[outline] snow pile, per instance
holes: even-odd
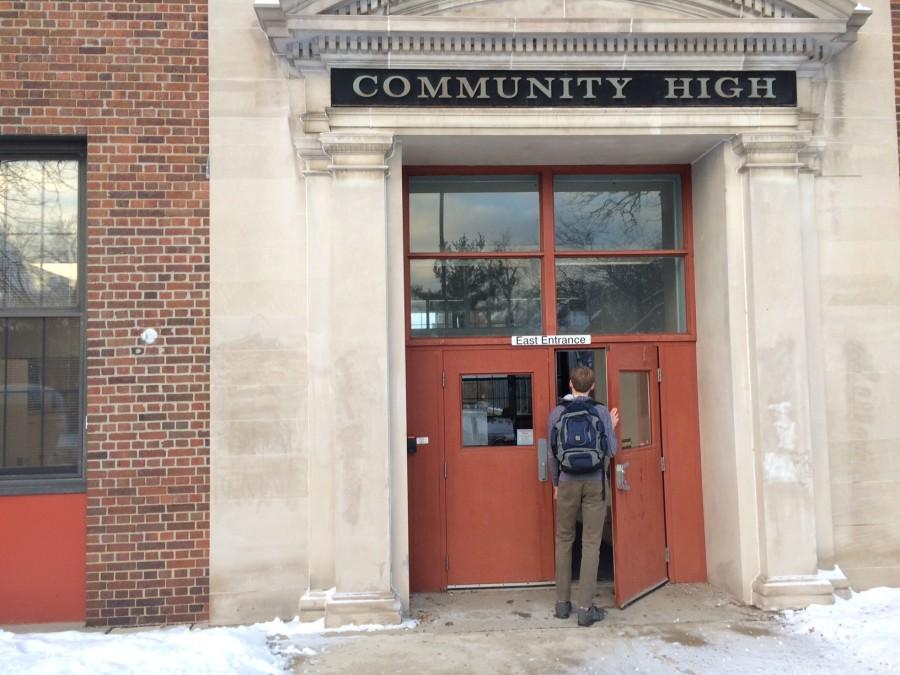
[[[900,664],[900,588],[887,588],[881,587],[854,594],[848,601],[836,597],[834,605],[813,605],[804,610],[784,613],[786,622],[795,632],[812,634],[850,652],[862,661],[872,666],[890,667]]]
[[[109,633],[69,631],[52,633],[14,634],[0,630],[0,669],[4,675],[131,675],[159,673],[193,675],[245,674],[280,675],[290,668],[296,659],[314,657],[320,647],[322,634],[415,627],[416,621],[407,621],[398,626],[348,626],[338,629],[325,629],[323,620],[304,623],[296,619],[286,623],[276,619],[272,622],[243,626],[191,630],[187,627],[142,630],[128,633],[115,632]]]

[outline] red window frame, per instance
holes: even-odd
[[[407,346],[478,345],[510,345],[510,336],[473,336],[413,337],[411,327],[410,261],[418,259],[513,258],[520,259],[537,259],[541,261],[541,292],[543,333],[549,335],[557,334],[556,299],[556,258],[681,257],[684,261],[686,333],[592,334],[592,345],[620,342],[696,342],[691,183],[690,167],[683,165],[573,166],[526,166],[413,166],[403,167],[403,212],[405,333]],[[540,228],[540,250],[534,251],[493,253],[483,252],[430,252],[414,253],[410,251],[409,220],[409,179],[413,176],[463,176],[467,175],[522,175],[537,176],[539,180]],[[609,175],[680,176],[683,238],[683,245],[681,249],[640,250],[555,251],[555,217],[553,184],[555,175]]]

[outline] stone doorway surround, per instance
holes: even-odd
[[[742,481],[741,584],[729,591],[767,610],[830,601],[847,579],[818,571],[835,565],[822,379],[810,376],[824,359],[816,327],[817,262],[809,253],[808,233],[815,232],[815,192],[826,64],[853,41],[871,11],[846,0],[710,0],[618,3],[625,8],[658,8],[659,18],[530,17],[527,0],[514,4],[525,14],[506,18],[479,15],[477,2],[462,0],[256,0],[256,13],[273,49],[292,75],[304,78],[304,100],[295,103],[294,144],[307,192],[308,282],[323,291],[309,297],[308,394],[315,405],[306,426],[309,461],[309,589],[300,602],[304,616],[325,615],[326,625],[397,622],[408,603],[406,512],[403,262],[400,178],[405,140],[426,137],[706,137],[728,139],[718,146],[731,170],[716,178],[738,204],[731,212],[744,239],[730,252],[742,289],[734,296],[747,320],[733,329],[729,362],[734,383],[745,382],[744,398],[722,413],[736,418],[732,452],[748,451],[754,458]],[[797,108],[587,109],[465,109],[331,108],[328,71],[332,67],[599,69],[784,69],[798,72]],[[317,411],[339,408],[339,392],[357,386],[371,407],[359,414],[368,442],[349,448],[332,422]],[[351,359],[362,366],[347,383],[333,383],[334,367]],[[362,289],[340,272],[348,258],[366,284]],[[334,312],[339,302],[367,309],[363,312]],[[707,547],[715,547],[716,533],[707,532]]]

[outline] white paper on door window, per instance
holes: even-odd
[[[533,429],[517,429],[516,435],[517,445],[522,446],[526,446],[533,445]]]

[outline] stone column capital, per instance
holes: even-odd
[[[318,136],[302,135],[294,137],[293,143],[297,157],[301,162],[301,171],[304,176],[329,175],[330,158],[323,148]]]
[[[732,139],[732,148],[741,159],[741,171],[756,169],[777,169],[800,170],[807,167],[807,163],[802,155],[810,146],[812,135],[809,131],[797,131],[779,132],[750,132],[739,134]]]
[[[330,132],[320,133],[318,138],[325,153],[330,159],[329,170],[333,173],[344,171],[371,171],[387,173],[388,167],[386,159],[392,151],[394,144],[394,135],[390,133]]]

